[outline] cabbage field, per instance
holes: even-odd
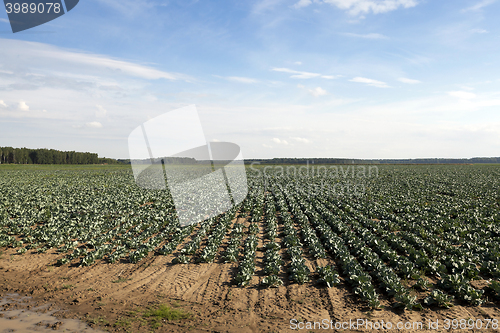
[[[249,194],[243,202],[225,213],[192,226],[180,227],[172,199],[167,191],[141,189],[135,183],[129,166],[0,166],[0,249],[10,247],[26,260],[41,253],[52,253],[55,265],[80,266],[134,264],[152,256],[171,256],[177,265],[231,264],[235,266],[232,284],[245,288],[256,274],[262,289],[294,284],[314,283],[323,288],[336,288],[342,280],[359,301],[372,308],[378,308],[382,298],[390,301],[393,306],[416,310],[425,307],[450,307],[455,304],[477,306],[488,300],[497,302],[500,298],[500,166],[496,165],[388,165],[376,166],[316,166],[315,173],[288,166],[247,166]],[[483,281],[484,287],[479,288],[473,281]],[[263,261],[255,259],[260,251]]]

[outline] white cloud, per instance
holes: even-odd
[[[292,137],[292,139],[298,142],[303,143],[310,143],[311,141],[305,138],[297,137]]]
[[[390,87],[384,82],[372,79],[360,77],[356,77],[348,81],[360,83],[364,83],[370,86],[378,87],[381,88],[385,88]]]
[[[352,37],[368,39],[388,39],[388,37],[384,35],[377,33],[360,34],[352,33],[341,33],[341,35]]]
[[[263,147],[267,148],[271,148],[272,150],[273,147],[269,145],[265,144],[262,144]]]
[[[288,145],[288,142],[285,140],[281,140],[278,138],[273,138],[273,142],[278,143],[276,144],[281,144]]]
[[[476,28],[474,29],[473,30],[472,28],[471,33],[477,33],[481,34],[488,33],[488,31],[484,29]]]
[[[212,75],[215,77],[226,80],[234,82],[244,83],[249,84],[257,83],[260,81],[258,80],[253,78],[243,77],[233,76],[227,77],[216,75]]]
[[[341,108],[346,112],[332,112],[330,99],[320,99],[321,103],[307,104],[294,102],[261,106],[212,106],[211,110],[224,112],[217,115],[217,119],[211,119],[215,127],[212,132],[224,131],[228,128],[234,128],[243,122],[246,126],[240,130],[232,142],[237,142],[247,158],[271,158],[279,156],[300,157],[322,157],[341,156],[366,158],[443,157],[453,157],[494,156],[500,149],[500,117],[491,106],[500,106],[500,95],[483,93],[475,99],[465,101],[450,97],[445,90],[444,94],[432,94],[422,98],[375,101],[369,105],[357,103],[346,104]],[[298,142],[294,137],[307,138],[313,142],[307,144]],[[275,143],[273,137],[288,141],[288,145]],[[496,133],[488,133],[482,128],[491,128]],[[263,138],[256,146],[255,141],[259,138]],[[238,110],[239,118],[232,116]],[[470,117],[474,117],[474,122],[470,124]],[[474,131],[466,129],[470,127],[476,127]],[[274,148],[263,147],[263,143]],[[261,123],[264,116],[266,124]]]
[[[321,78],[328,79],[332,79],[336,78],[336,76],[324,75],[317,73],[298,71],[286,68],[273,68],[272,71],[288,73],[292,74],[294,74],[289,77],[293,78],[302,79]]]
[[[337,8],[348,11],[352,15],[366,14],[371,12],[375,14],[383,13],[395,10],[401,7],[406,8],[410,8],[416,6],[419,2],[416,0],[321,0],[325,3],[327,3],[337,7]]]
[[[260,82],[257,80],[252,78],[242,77],[227,77],[226,79],[230,81],[238,82],[243,83],[255,83]]]
[[[189,80],[184,75],[175,73],[166,72],[149,67],[120,60],[112,59],[104,56],[88,54],[84,54],[65,52],[46,52],[47,56],[54,58],[58,58],[65,61],[90,65],[120,71],[131,76],[139,77],[140,78],[153,80],[157,79],[180,80],[180,79]],[[38,56],[43,56],[43,52]]]
[[[8,107],[8,105],[2,100],[0,100],[0,106],[3,107]]]
[[[96,105],[97,110],[95,114],[97,118],[105,117],[107,113],[107,111],[104,107],[100,105]]]
[[[312,78],[319,77],[322,75],[317,73],[303,72],[294,70],[286,68],[274,68],[271,70],[278,72],[283,72],[292,74],[294,74],[289,77],[293,78],[308,79]]]
[[[416,84],[421,83],[421,81],[407,78],[398,78],[398,82],[399,81],[403,83],[410,84]]]
[[[10,23],[9,22],[9,20],[2,18],[0,18],[0,22]]]
[[[100,122],[94,121],[95,122],[90,122],[86,123],[86,126],[92,128],[102,128],[103,126]]]
[[[294,6],[293,4],[293,7],[298,9],[299,8],[306,7],[310,5],[311,3],[312,5],[312,0],[302,0],[298,1]]]
[[[21,101],[18,104],[18,109],[22,111],[29,111],[29,106],[25,103],[27,102]]]
[[[452,91],[447,93],[452,97],[456,97],[460,99],[472,99],[477,97],[477,95],[473,93],[464,91]]]
[[[306,90],[309,94],[310,94],[315,97],[317,97],[322,96],[327,94],[327,91],[320,87],[312,88],[314,89],[309,89],[304,86],[300,84],[296,87]]]
[[[483,8],[496,2],[496,0],[483,0],[470,7],[463,9],[462,12],[473,11],[477,11],[482,9]]]
[[[313,96],[317,97],[322,96],[327,94],[327,91],[321,88],[321,87],[317,87],[313,89],[310,89],[309,91]]]
[[[297,61],[293,63],[296,65],[302,65],[302,62],[301,61]]]
[[[128,76],[151,80],[162,79],[191,81],[193,79],[184,74],[167,72],[147,66],[102,55],[72,51],[37,42],[27,42],[16,40],[0,39],[3,46],[0,55],[4,57],[4,53],[8,55],[17,57],[19,61],[24,61],[32,58],[24,55],[36,54],[36,62],[31,61],[31,65],[36,65],[40,63],[46,64],[47,61],[55,61],[59,64],[59,68],[63,68],[68,65],[72,67],[77,67],[83,69],[87,66],[98,71],[101,75],[103,71],[110,71],[114,74],[124,74]]]

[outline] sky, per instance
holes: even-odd
[[[196,105],[207,141],[226,141],[239,144],[244,158],[296,157],[383,158],[473,157],[500,156],[500,0],[218,0],[208,1],[186,0],[82,0],[72,11],[46,24],[18,33],[12,33],[6,12],[0,9],[0,146],[43,148],[96,152],[102,157],[129,158],[128,136],[142,124],[167,112],[191,105]],[[179,124],[179,131],[190,136],[190,125]]]

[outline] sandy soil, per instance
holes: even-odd
[[[234,285],[237,264],[223,264],[217,261],[211,264],[172,264],[175,255],[163,256],[150,256],[137,264],[123,263],[110,264],[101,261],[89,267],[78,267],[74,265],[56,266],[56,260],[64,256],[53,249],[41,254],[29,252],[23,255],[17,254],[14,249],[5,249],[0,259],[0,296],[14,292],[32,297],[39,305],[50,303],[56,308],[68,310],[54,314],[61,317],[83,319],[93,327],[114,332],[152,332],[150,323],[140,315],[150,307],[165,304],[193,313],[191,319],[165,322],[156,332],[293,332],[290,320],[318,321],[325,319],[342,322],[363,319],[373,322],[379,321],[390,322],[395,326],[398,322],[422,322],[424,330],[404,329],[405,332],[444,331],[427,329],[428,321],[439,321],[442,326],[445,319],[470,319],[477,320],[500,319],[500,303],[489,301],[479,307],[466,307],[458,304],[450,309],[425,309],[421,311],[393,310],[388,299],[382,299],[383,309],[371,311],[342,282],[338,287],[330,288],[312,282],[301,285],[285,283],[281,288],[263,288],[259,285],[263,277],[263,251],[258,251],[256,273],[249,286],[241,288]],[[319,262],[308,257],[307,264],[313,271],[318,264],[326,264],[326,260]],[[302,332],[321,332],[337,330],[303,329]],[[482,330],[465,330],[469,332],[488,332],[483,326]],[[475,281],[478,287],[485,284],[481,281]],[[360,331],[347,328],[343,332]],[[286,281],[287,274],[283,273],[282,278]],[[262,239],[263,226],[261,226],[260,238]],[[226,239],[219,252],[225,247]]]

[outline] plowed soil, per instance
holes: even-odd
[[[233,282],[237,267],[236,263],[221,263],[218,256],[214,263],[171,264],[176,255],[160,256],[151,255],[137,264],[124,262],[111,264],[101,261],[89,267],[80,267],[76,264],[60,266],[55,265],[56,261],[65,255],[56,253],[54,249],[40,254],[29,252],[22,255],[16,253],[14,249],[5,249],[0,259],[0,295],[14,292],[33,297],[39,306],[48,303],[64,311],[59,316],[82,319],[94,327],[113,332],[152,332],[151,323],[142,314],[150,307],[167,304],[177,309],[182,309],[192,314],[190,319],[164,321],[156,332],[292,332],[291,319],[314,322],[326,319],[343,323],[352,320],[364,319],[372,322],[381,321],[393,323],[422,322],[424,330],[404,329],[404,332],[444,331],[427,329],[428,321],[439,321],[441,325],[445,319],[500,319],[499,303],[489,301],[478,307],[469,307],[458,304],[450,309],[427,308],[421,311],[396,310],[390,307],[391,302],[387,299],[380,300],[383,306],[381,310],[370,310],[343,282],[332,288],[317,284],[315,275],[313,281],[302,285],[289,283],[284,268],[281,276],[286,285],[276,288],[264,288],[259,284],[263,278],[263,249],[259,248],[257,256],[257,270],[250,284],[245,287],[239,287]],[[307,264],[313,273],[318,264],[326,264],[327,260],[317,261],[308,257]],[[333,329],[324,330],[316,328],[299,330],[305,332],[337,331]],[[473,329],[466,332],[488,332],[483,326],[483,330]],[[340,330],[344,332],[356,331],[352,327]],[[262,225],[259,237],[262,245]],[[481,281],[473,281],[481,287]]]

